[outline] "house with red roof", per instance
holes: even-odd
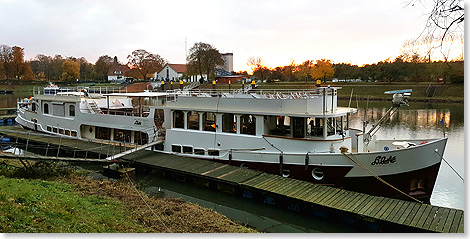
[[[187,65],[185,64],[166,64],[160,72],[155,72],[154,75],[154,79],[158,81],[165,81],[167,82],[172,81],[177,82],[181,80],[185,81],[186,82],[194,82],[198,81],[202,77],[199,75],[185,76],[185,79],[183,79],[184,73],[186,73],[187,69]],[[203,75],[204,79],[206,79],[205,75]]]
[[[114,58],[114,63],[112,64],[108,70],[108,81],[111,82],[121,83],[126,80],[125,73],[131,69],[126,65],[119,64],[117,60],[117,57]]]

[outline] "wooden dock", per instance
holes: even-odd
[[[265,197],[269,204],[275,204],[277,199],[290,207],[297,208],[301,205],[312,207],[321,212],[321,210],[333,212],[332,215],[346,215],[350,218],[379,225],[383,228],[390,227],[400,230],[426,232],[464,233],[464,210],[446,208],[415,202],[369,195],[321,185],[262,172],[211,161],[180,157],[172,155],[146,151],[142,151],[134,154],[125,156],[124,159],[135,162],[136,165],[153,168],[182,175],[189,176],[200,184],[207,185],[211,182],[217,182],[217,188],[225,191],[234,192],[240,187],[246,194],[256,193]]]
[[[312,215],[330,219],[336,222],[341,221],[353,226],[361,225],[370,231],[393,232],[429,232],[464,233],[464,210],[447,208],[414,202],[364,194],[321,185],[271,174],[212,161],[189,158],[155,152],[144,150],[127,154],[122,154],[121,162],[133,163],[136,167],[150,171],[156,171],[161,174],[174,176],[178,180],[213,188],[222,191],[240,195],[246,198],[263,201],[268,204],[282,206],[301,212],[307,212]],[[126,147],[121,146],[111,151],[110,145],[105,146],[98,142],[87,142],[82,140],[48,137],[43,134],[33,133],[18,128],[0,127],[0,133],[7,136],[20,138],[24,142],[39,142],[43,144],[72,149],[86,150],[98,154],[104,154],[108,150],[107,156],[126,151]]]

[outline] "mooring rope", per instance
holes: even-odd
[[[379,176],[377,175],[369,169],[356,159],[353,159],[354,155],[352,153],[350,154],[352,157],[349,156],[345,153],[341,153],[344,155],[351,160],[351,161],[359,166],[374,177],[380,181],[393,189],[410,198],[415,201],[421,203],[421,204],[425,203],[405,193],[387,182]]]
[[[439,155],[444,162],[451,168],[458,177],[461,177],[459,178],[463,181],[461,182],[464,182],[464,178],[450,165],[451,164],[447,162],[444,158],[437,150],[437,148],[435,152],[434,150],[435,153]]]
[[[132,188],[135,189],[135,190],[139,196],[152,213],[163,225],[166,229],[168,231],[171,233],[173,233],[166,225],[146,201],[139,191],[135,185],[133,181],[128,174],[126,170],[125,173],[125,174],[127,178],[130,183]]]

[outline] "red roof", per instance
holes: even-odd
[[[125,73],[126,72],[130,70],[130,68],[126,65],[118,65],[114,64],[109,68],[108,73],[108,75],[112,76],[115,75],[124,75]]]
[[[187,65],[185,64],[169,64],[167,65],[174,69],[177,73],[183,73],[187,71]]]

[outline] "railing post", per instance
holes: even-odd
[[[59,141],[58,150],[57,148],[57,153],[56,157],[59,157],[61,142],[62,136],[60,136]]]
[[[30,132],[28,132],[28,136],[26,144],[25,151],[29,150],[28,149],[28,146],[29,142]]]

